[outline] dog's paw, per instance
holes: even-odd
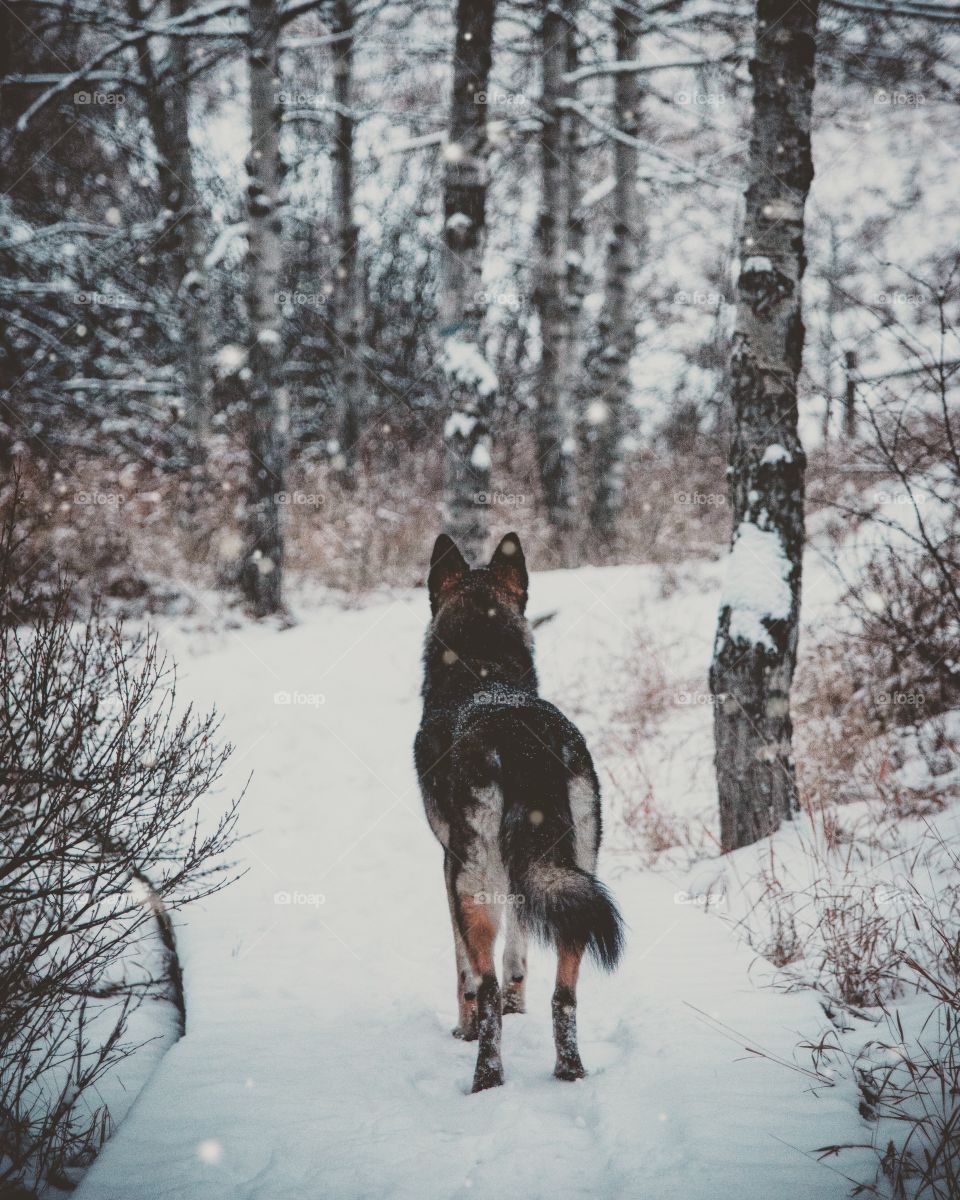
[[[498,1060],[481,1065],[478,1062],[471,1091],[475,1093],[490,1089],[502,1085],[504,1081],[502,1067]]]
[[[502,1010],[504,1014],[522,1014],[526,1012],[524,982],[520,981],[509,981],[504,988]]]
[[[557,1062],[554,1072],[554,1077],[563,1081],[575,1081],[586,1077],[586,1072],[579,1057],[561,1062]]]
[[[468,1026],[465,1030],[458,1025],[451,1032],[453,1037],[467,1042],[476,1041],[478,1037],[478,1032],[475,1024],[473,1027]]]

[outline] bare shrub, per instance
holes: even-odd
[[[0,1187],[72,1186],[77,1171],[88,1164],[109,1130],[110,1114],[96,1098],[96,1083],[136,1048],[125,1039],[130,1014],[149,997],[164,996],[183,1008],[169,913],[224,886],[231,874],[223,856],[231,844],[238,801],[211,820],[199,804],[217,783],[231,748],[217,742],[217,716],[177,712],[174,673],[150,635],[130,636],[95,613],[81,622],[74,620],[75,600],[64,585],[55,589],[41,606],[25,601],[11,570],[30,553],[9,514],[0,543],[0,997]]]
[[[858,802],[879,805],[888,818],[929,815],[942,809],[951,792],[950,773],[957,760],[957,743],[943,717],[928,717],[923,706],[911,705],[911,723],[903,721],[898,701],[916,694],[893,691],[881,659],[854,639],[839,636],[837,632],[809,630],[799,663],[793,707],[796,725],[797,769],[798,785],[805,807],[816,810],[824,824],[837,818],[833,806]],[[906,762],[919,759],[926,767],[925,772],[903,772]]]

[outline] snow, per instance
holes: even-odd
[[[811,992],[782,994],[759,987],[750,974],[754,957],[682,880],[641,872],[610,833],[600,869],[622,906],[630,931],[625,965],[612,977],[584,970],[578,1019],[587,1079],[571,1086],[554,1081],[549,1007],[554,963],[544,951],[531,952],[527,1014],[504,1019],[505,1087],[469,1096],[475,1048],[449,1036],[455,1019],[453,959],[439,848],[425,824],[411,761],[411,742],[419,718],[420,648],[428,610],[424,590],[380,593],[352,610],[294,596],[300,623],[283,632],[254,625],[162,627],[162,641],[178,658],[184,699],[221,707],[225,734],[238,746],[224,786],[236,790],[255,771],[242,808],[244,878],[180,918],[177,935],[186,979],[187,1033],[169,1052],[77,1190],[77,1200],[302,1200],[302,1196],[407,1198],[652,1196],[660,1200],[717,1200],[801,1195],[838,1200],[849,1192],[846,1176],[814,1159],[816,1147],[840,1140],[863,1141],[854,1088],[812,1090],[810,1077],[761,1058],[757,1049],[793,1064],[798,1037],[820,1028],[822,1014]],[[692,631],[671,666],[705,668],[717,595],[706,576],[691,574],[685,594],[663,598],[654,566],[535,573],[531,582],[531,616],[557,610],[536,636],[544,694],[562,703],[596,745],[607,693],[623,690],[637,631],[668,644],[680,621]],[[276,692],[326,696],[324,706],[274,703]],[[678,710],[677,720],[710,723],[703,706]]]
[[[238,222],[224,228],[219,232],[213,245],[203,260],[204,271],[209,271],[220,265],[224,259],[230,246],[242,237],[246,237],[248,232],[247,222]]]
[[[480,397],[487,397],[496,392],[498,385],[497,377],[476,345],[454,337],[448,337],[444,344],[444,368],[446,375],[465,388],[475,391]]]
[[[247,354],[244,348],[233,344],[226,344],[218,350],[216,357],[217,366],[222,374],[230,374],[235,372],[246,362]]]
[[[461,212],[455,212],[446,220],[446,228],[452,232],[461,233],[470,228],[473,223],[472,219],[466,214]]]
[[[790,614],[791,593],[788,581],[789,567],[779,535],[773,530],[762,530],[750,521],[743,521],[736,530],[730,555],[727,562],[727,572],[722,601],[730,610],[730,635],[733,639],[774,649],[773,642],[764,623],[784,619]]]
[[[490,470],[492,463],[489,447],[483,443],[478,443],[474,448],[471,455],[470,462],[473,467],[478,470]]]
[[[457,436],[466,438],[470,436],[477,423],[477,418],[459,411],[455,411],[447,418],[444,428],[444,440],[450,440]]]
[[[792,462],[792,457],[788,451],[780,444],[772,444],[767,446],[761,459],[761,465],[773,465],[780,462]]]

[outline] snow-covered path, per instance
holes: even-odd
[[[504,1020],[505,1088],[470,1096],[474,1047],[454,1040],[454,968],[438,849],[422,816],[409,749],[418,718],[419,654],[427,602],[423,592],[404,593],[346,613],[332,606],[303,610],[299,626],[283,633],[245,626],[199,647],[200,637],[170,629],[164,637],[179,659],[183,690],[202,704],[217,703],[236,749],[230,783],[256,772],[243,808],[241,856],[250,869],[238,883],[188,914],[178,933],[187,987],[188,1031],[166,1056],[77,1192],[78,1200],[287,1200],[357,1198],[649,1197],[653,1200],[845,1196],[849,1182],[808,1152],[857,1132],[847,1096],[810,1094],[808,1077],[750,1055],[696,1010],[743,1034],[770,1053],[792,1061],[798,1033],[820,1025],[812,996],[775,994],[750,982],[751,956],[712,915],[675,901],[675,889],[662,877],[600,862],[631,929],[625,964],[614,978],[586,970],[580,998],[581,1051],[590,1076],[575,1086],[554,1081],[549,1009],[552,964],[542,951],[532,954],[527,1014]],[[602,669],[603,654],[625,644],[639,596],[651,583],[641,567],[535,576],[532,611],[560,610],[539,636],[544,693],[575,712],[579,706],[561,692],[565,663],[578,674]],[[714,599],[707,595],[687,614],[705,646]]]

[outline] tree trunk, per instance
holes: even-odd
[[[589,517],[591,530],[602,542],[611,542],[622,506],[624,481],[623,450],[625,416],[630,397],[630,363],[634,351],[637,318],[634,279],[637,268],[641,213],[637,188],[639,157],[637,146],[617,139],[614,143],[614,187],[610,200],[612,219],[607,256],[604,304],[601,314],[599,348],[590,365],[585,412],[589,441],[592,445],[592,497]],[[614,76],[614,111],[617,128],[631,139],[639,136],[642,92],[637,74],[626,72]],[[613,14],[617,62],[637,61],[640,23],[634,8],[616,7]]]
[[[472,563],[480,560],[487,534],[491,468],[491,421],[498,381],[482,350],[482,328],[486,310],[482,281],[489,146],[486,125],[488,80],[491,64],[495,0],[458,0],[453,71],[453,90],[448,144],[444,147],[444,223],[438,308],[448,415],[444,426],[446,528]]]
[[[283,549],[280,494],[283,488],[289,421],[289,403],[282,372],[281,316],[277,290],[281,266],[281,216],[279,206],[279,148],[280,120],[278,46],[280,25],[276,0],[251,0],[248,60],[250,101],[251,149],[247,162],[248,186],[248,220],[247,301],[250,341],[247,370],[244,374],[248,425],[249,476],[246,515],[246,545],[240,574],[243,593],[257,617],[276,612],[281,608]]]
[[[337,379],[337,435],[343,483],[351,483],[361,427],[361,411],[363,400],[363,369],[361,359],[361,334],[363,319],[363,292],[358,271],[358,227],[354,218],[354,138],[355,118],[353,112],[353,13],[351,0],[334,0],[334,34],[348,34],[334,43],[333,87],[335,105],[332,184],[336,261],[332,302],[332,327],[336,343]]]
[[[196,189],[189,133],[190,57],[189,38],[172,37],[167,63],[163,71],[155,64],[149,39],[144,44],[139,63],[144,76],[147,115],[157,152],[162,207],[167,214],[164,229],[155,246],[176,301],[180,330],[180,376],[184,405],[181,420],[186,429],[190,456],[194,466],[205,461],[205,438],[208,427],[208,332],[206,318],[206,293],[203,263],[203,221]],[[190,0],[170,0],[170,18],[178,18],[190,10]],[[128,14],[137,23],[146,21],[139,0],[128,0]]]
[[[558,6],[545,0],[542,21],[542,62],[541,203],[538,221],[534,300],[540,321],[541,359],[537,385],[536,416],[537,453],[542,489],[548,518],[562,550],[567,550],[575,519],[576,487],[575,421],[573,407],[576,376],[576,337],[578,306],[571,284],[577,279],[576,166],[572,161],[575,116],[563,103],[573,97],[573,85],[565,83],[564,76],[575,53],[576,0],[566,0]]]
[[[818,0],[758,0],[755,50],[752,65],[754,100],[737,309],[731,364],[733,435],[728,472],[733,521],[732,545],[711,670],[722,849],[744,846],[776,830],[797,808],[789,697],[796,657],[804,534],[804,455],[797,432],[797,385],[805,333],[801,315],[801,282],[804,270],[804,207],[813,174],[810,139]]]

